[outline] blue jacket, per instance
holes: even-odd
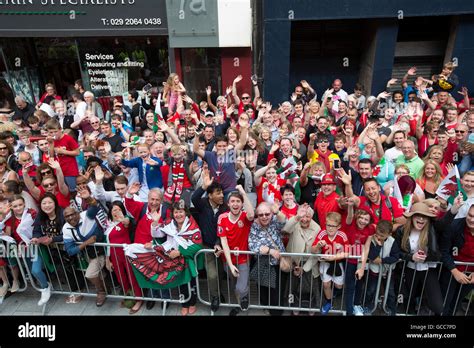
[[[161,171],[160,167],[164,164],[160,159],[155,157],[151,157],[152,161],[153,160],[159,163],[156,166],[146,165],[146,176],[147,184],[149,189],[158,188],[163,188],[163,183]],[[144,179],[143,174],[143,160],[141,157],[137,157],[130,160],[126,160],[122,159],[122,164],[127,167],[137,168],[139,177],[139,182],[143,183]]]

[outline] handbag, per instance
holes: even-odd
[[[292,269],[292,258],[289,256],[280,256],[279,262],[280,270],[287,273],[291,271]],[[270,239],[272,243],[276,250],[280,251],[279,247],[277,245],[274,241],[270,234],[266,231],[265,231],[267,235]]]
[[[262,286],[272,288],[276,288],[276,283],[277,277],[276,266],[271,266],[268,257],[265,255],[257,258],[250,270],[249,275],[250,279],[257,282],[259,286]]]

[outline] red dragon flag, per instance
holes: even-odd
[[[461,191],[460,175],[456,165],[454,167],[443,180],[440,184],[436,192],[437,196],[446,201],[451,202],[456,195]]]

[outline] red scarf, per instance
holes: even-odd
[[[320,150],[316,149],[316,153],[318,153],[318,161],[324,163],[326,170],[327,173],[329,173],[331,168],[330,169],[330,164],[329,157],[332,153],[332,152],[328,150],[324,155]]]
[[[184,161],[180,162],[174,162],[171,168],[172,184],[168,186],[168,187],[164,195],[165,202],[172,203],[179,200],[183,190],[184,176],[186,175],[184,165]]]

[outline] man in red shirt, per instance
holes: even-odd
[[[50,157],[52,158],[56,157],[62,169],[65,181],[71,192],[76,191],[76,178],[79,174],[78,164],[76,158],[80,153],[79,145],[76,140],[63,132],[59,123],[57,120],[51,120],[46,123],[45,127],[48,133],[47,139],[50,145]]]
[[[329,174],[325,174],[322,179],[321,184],[321,191],[317,196],[316,201],[315,199],[314,209],[317,213],[319,224],[323,231],[326,227],[326,217],[327,213],[332,212],[340,212],[341,210],[337,201],[339,196],[336,192],[336,184],[333,175]]]
[[[240,309],[244,311],[248,309],[249,302],[248,298],[249,286],[248,288],[249,265],[249,256],[244,254],[231,255],[231,250],[248,251],[248,239],[252,222],[254,218],[254,209],[245,192],[241,185],[236,185],[237,192],[231,192],[228,197],[229,212],[221,214],[218,219],[218,229],[217,236],[220,237],[226,263],[225,269],[229,276],[230,282],[230,288],[233,288],[240,301]],[[237,307],[230,312],[230,315],[237,315],[240,310]]]
[[[232,89],[232,95],[234,99],[236,105],[238,105],[238,113],[239,115],[245,112],[245,106],[251,106],[253,110],[251,118],[255,120],[255,106],[251,99],[250,94],[246,93],[242,93],[242,98],[240,99],[237,92],[237,84],[244,78],[240,75],[234,79]],[[260,93],[256,79],[252,79],[252,82],[254,90],[254,100],[260,97]]]
[[[363,184],[365,196],[359,197],[353,194],[351,186],[351,175],[343,175],[341,179],[345,185],[346,194],[349,198],[353,198],[355,207],[362,207],[363,209],[368,211],[371,216],[373,223],[377,224],[379,220],[385,220],[393,223],[393,231],[406,222],[406,220],[403,215],[404,210],[396,198],[392,197],[387,197],[381,194],[381,189],[375,178],[371,178],[365,179]]]

